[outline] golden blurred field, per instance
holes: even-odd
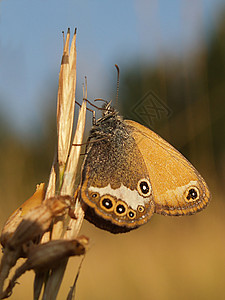
[[[148,224],[127,234],[115,235],[100,230],[85,222],[80,232],[91,238],[91,246],[85,258],[78,282],[76,291],[77,299],[91,299],[95,300],[107,299],[111,300],[118,299],[159,299],[224,299],[225,287],[224,283],[225,273],[224,263],[225,259],[225,247],[224,232],[225,228],[224,213],[224,204],[215,190],[211,204],[205,211],[194,216],[180,217],[167,217],[154,215]],[[32,299],[32,281],[34,276],[34,272],[28,272],[19,279],[20,284],[15,287],[14,292],[10,299]],[[64,299],[74,279],[80,258],[71,258],[69,264],[58,299]]]

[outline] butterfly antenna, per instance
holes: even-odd
[[[117,64],[115,64],[115,66],[117,70],[117,82],[116,97],[116,109],[118,106],[118,102],[119,88],[119,75],[120,73],[119,68]]]

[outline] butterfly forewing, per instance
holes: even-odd
[[[130,129],[130,133],[134,138],[139,149],[145,161],[147,167],[153,190],[156,213],[167,215],[184,215],[193,214],[203,209],[208,203],[210,199],[210,192],[203,178],[185,157],[167,142],[149,129],[133,121],[127,120],[125,122]]]

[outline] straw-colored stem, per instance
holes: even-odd
[[[64,259],[66,260],[61,261],[56,269],[53,269],[50,276],[49,277],[47,283],[45,287],[44,294],[42,300],[55,300],[58,294],[60,286],[62,282],[63,278],[66,268],[68,261],[68,259]]]
[[[86,101],[83,101],[78,118],[77,127],[73,138],[72,136],[74,120],[76,78],[76,30],[73,37],[70,52],[69,49],[70,31],[68,30],[65,42],[59,78],[59,83],[57,109],[57,127],[58,141],[56,154],[52,166],[47,189],[44,196],[44,184],[38,186],[36,192],[11,215],[4,226],[1,237],[1,242],[5,249],[2,259],[0,269],[0,298],[10,296],[18,278],[27,271],[33,269],[36,274],[34,284],[34,300],[39,300],[44,285],[42,300],[55,300],[57,296],[64,274],[69,257],[73,255],[84,255],[89,240],[84,236],[77,238],[84,217],[84,213],[75,193],[75,180],[77,175],[78,163],[80,156],[81,146],[76,146],[73,144],[82,144],[86,117]],[[21,256],[27,259],[21,266],[17,268],[7,287],[3,291],[5,280],[8,278],[10,270]],[[34,243],[42,236],[41,242],[38,245]]]
[[[70,54],[68,53],[69,49],[69,34],[68,32],[64,48],[64,52],[62,60],[62,65],[59,78],[59,86],[57,112],[58,144],[58,151],[59,183],[60,195],[74,195],[75,183],[81,148],[80,146],[71,146],[71,141],[72,127],[74,116],[74,104],[76,77],[76,59],[75,36],[74,37],[71,46]],[[53,227],[52,234],[52,239],[64,238],[68,238],[67,232],[68,222],[73,224],[69,224],[73,230],[73,237],[70,233],[70,238],[76,238],[79,231],[83,220],[84,214],[82,208],[76,205],[75,213],[76,217],[79,216],[76,220],[66,217],[62,220],[57,222]],[[47,281],[43,296],[43,300],[48,299],[54,300],[57,296],[64,274],[68,260],[66,260],[61,262],[59,266],[53,270]],[[86,102],[84,101],[81,107],[78,118],[77,126],[74,137],[73,143],[82,144],[86,117]]]

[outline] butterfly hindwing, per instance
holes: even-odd
[[[99,128],[94,132],[95,138],[94,142],[88,147],[87,154],[84,162],[82,174],[81,197],[82,201],[87,205],[86,212],[86,218],[100,227],[115,232],[127,231],[146,223],[154,212],[154,207],[152,191],[147,169],[143,158],[136,144],[134,138],[128,133],[126,124],[116,119],[112,126],[115,130],[109,131],[109,127],[103,127]],[[98,140],[98,135],[102,137],[105,133],[105,139]]]

